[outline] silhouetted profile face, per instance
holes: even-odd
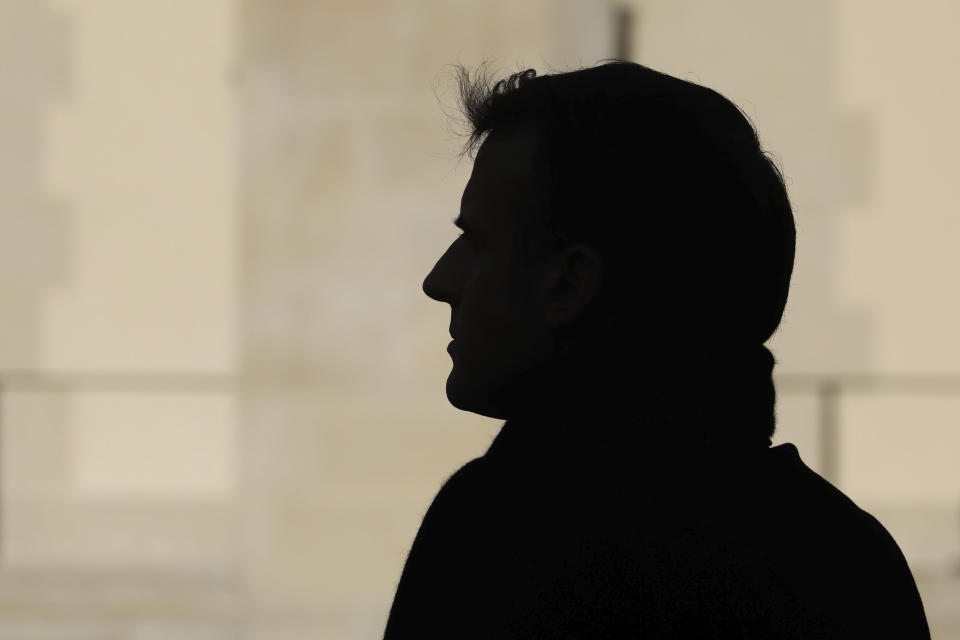
[[[582,287],[584,276],[598,277],[597,263],[581,260],[586,255],[597,257],[586,247],[573,247],[526,268],[520,258],[520,220],[529,213],[535,202],[532,168],[533,137],[526,130],[506,133],[492,132],[477,153],[473,170],[462,197],[459,220],[464,231],[445,252],[423,282],[423,291],[431,298],[451,305],[452,369],[445,386],[448,399],[456,408],[500,419],[510,418],[511,408],[502,391],[509,389],[519,374],[549,358],[556,351],[550,326],[567,321],[582,305],[582,296],[594,289]]]

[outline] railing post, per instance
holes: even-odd
[[[614,33],[614,57],[618,59],[632,61],[633,52],[633,35],[635,32],[635,25],[636,11],[633,7],[621,4],[613,9]]]
[[[838,403],[840,392],[840,382],[832,377],[824,377],[818,386],[820,416],[819,425],[819,458],[821,475],[835,485],[839,481],[838,472],[839,445],[838,422]]]

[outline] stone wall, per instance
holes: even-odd
[[[248,511],[246,570],[252,628],[265,638],[310,636],[319,627],[326,637],[374,637],[381,632],[405,556],[427,505],[446,476],[483,451],[501,423],[454,410],[445,402],[443,381],[450,362],[444,349],[450,309],[425,297],[420,283],[456,233],[452,224],[470,165],[456,160],[461,142],[443,111],[455,111],[452,63],[476,64],[488,58],[501,73],[532,67],[590,64],[610,55],[611,29],[583,31],[582,25],[608,25],[613,10],[603,2],[290,2],[248,0],[242,3],[240,84],[243,109],[242,181],[244,370],[252,377],[243,408]]]

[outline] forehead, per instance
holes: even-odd
[[[533,158],[535,145],[535,135],[527,129],[505,131],[495,131],[488,136],[478,151],[471,175],[463,194],[461,205],[463,214],[477,208],[477,213],[486,219],[497,217],[498,213],[508,214],[512,217],[532,203]]]

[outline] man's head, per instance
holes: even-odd
[[[691,353],[721,344],[724,352],[763,344],[777,327],[785,305],[794,257],[795,228],[783,181],[762,150],[753,127],[736,106],[712,90],[630,63],[617,62],[538,78],[531,69],[491,86],[482,70],[476,79],[461,69],[460,86],[464,110],[473,128],[466,150],[480,149],[460,207],[466,233],[450,247],[424,282],[426,295],[452,305],[453,369],[447,384],[448,399],[459,408],[498,418],[510,418],[524,374],[552,362],[561,348],[589,351],[598,365],[613,357],[632,360],[636,366],[657,366],[681,344]]]
[[[559,257],[529,261],[521,245],[525,238],[519,222],[537,206],[533,169],[535,141],[528,129],[503,129],[491,133],[477,154],[473,171],[463,194],[457,223],[463,230],[424,280],[423,289],[430,297],[451,304],[452,370],[447,382],[447,394],[451,403],[458,408],[497,418],[508,418],[511,409],[497,393],[499,384],[517,381],[522,373],[555,356],[558,346],[555,335],[557,328],[572,321],[590,301],[600,283],[602,265],[598,254],[591,247],[571,247]]]

